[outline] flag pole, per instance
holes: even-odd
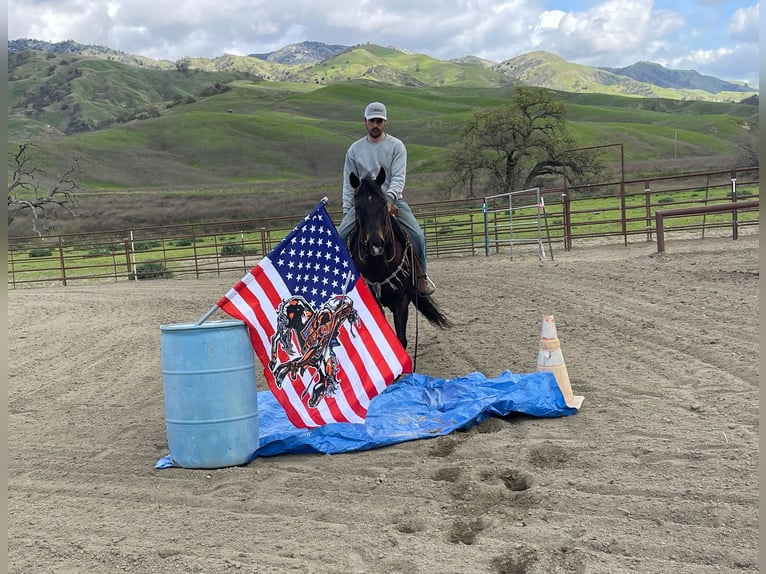
[[[195,325],[198,326],[202,324],[204,322],[218,309],[218,305],[216,304],[209,310],[199,319]]]

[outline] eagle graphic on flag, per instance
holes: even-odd
[[[254,350],[264,368],[263,373],[269,387],[283,408],[292,424],[301,428],[311,428],[334,422],[363,423],[371,400],[402,374],[411,372],[411,360],[392,329],[373,295],[357,271],[325,208],[323,199],[310,214],[217,302],[218,307],[231,316],[246,323]]]

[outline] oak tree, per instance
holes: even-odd
[[[499,194],[539,186],[553,178],[565,178],[573,184],[588,176],[600,173],[603,167],[596,154],[574,149],[576,144],[566,131],[566,108],[564,103],[555,99],[551,92],[538,88],[520,87],[507,104],[478,111],[464,124],[459,140],[449,148],[448,157],[453,190],[457,190],[460,195],[474,196],[488,189]]]

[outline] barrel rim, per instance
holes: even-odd
[[[222,320],[220,321],[208,321],[201,324],[191,323],[186,323],[164,324],[160,326],[161,331],[171,331],[192,330],[201,329],[224,328],[241,327],[247,324],[241,320]]]

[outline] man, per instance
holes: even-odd
[[[355,222],[354,203],[354,191],[349,180],[350,173],[356,173],[359,178],[375,177],[381,167],[386,168],[387,178],[382,187],[389,202],[389,208],[397,217],[399,222],[409,234],[416,254],[420,261],[423,273],[417,278],[417,288],[420,294],[429,295],[435,291],[435,286],[426,273],[425,244],[425,235],[414,216],[409,206],[403,199],[407,161],[407,151],[402,141],[386,132],[387,114],[386,106],[379,102],[372,102],[365,108],[364,117],[367,135],[356,141],[348,148],[345,158],[343,174],[342,204],[343,218],[337,230],[345,244],[353,228]]]

